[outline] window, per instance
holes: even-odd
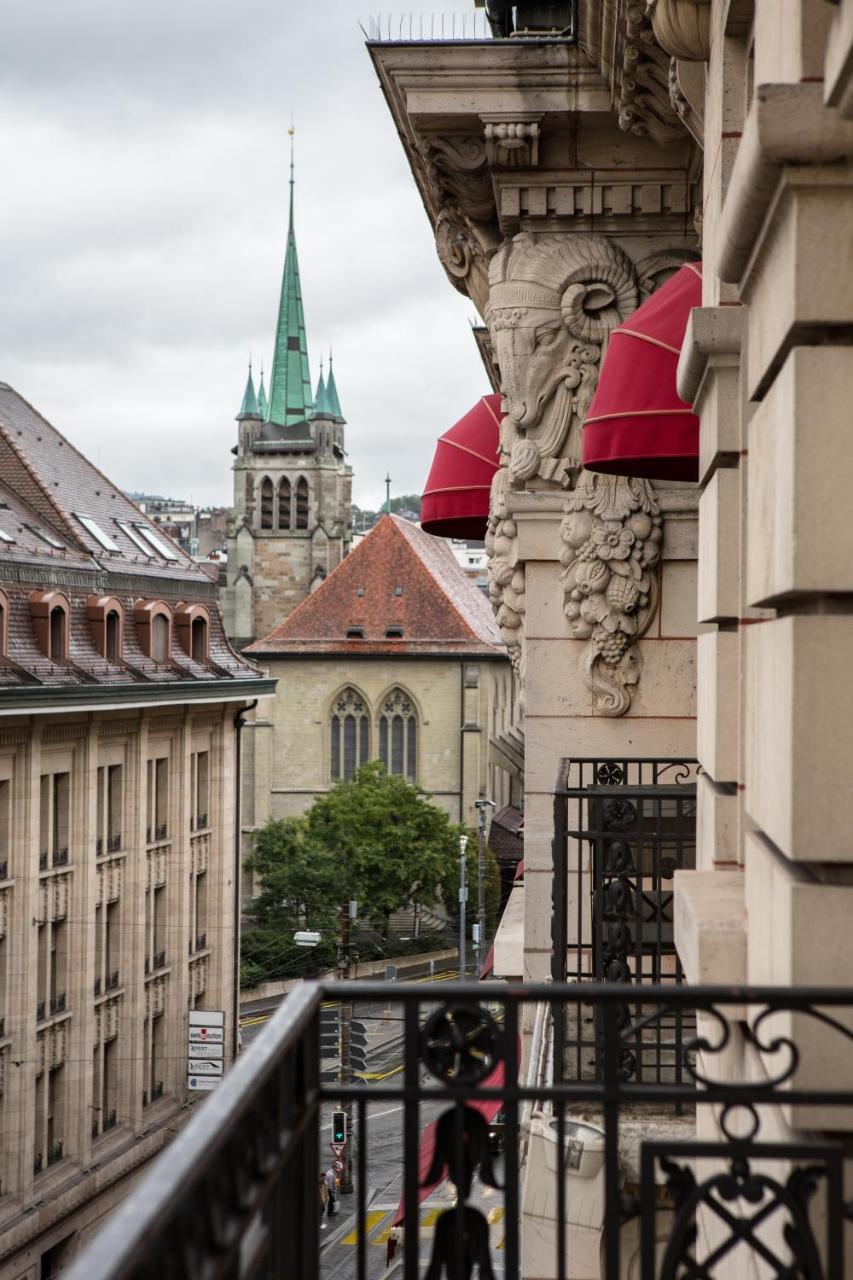
[[[118,527],[134,544],[139,551],[148,558],[151,559],[154,553],[152,547],[148,545],[131,525],[120,521],[115,521]]]
[[[137,532],[149,543],[157,554],[164,559],[171,561],[176,561],[179,557],[169,546],[158,537],[154,533],[148,526],[137,524],[135,527]]]
[[[201,617],[196,617],[192,623],[192,640],[191,644],[192,652],[192,658],[197,662],[202,664],[207,661],[207,621]]]
[[[210,752],[206,750],[191,753],[191,777],[190,822],[191,830],[204,830],[210,826],[209,813]]]
[[[296,485],[296,529],[308,529],[308,505],[309,495],[308,482],[304,477],[300,477]]]
[[[9,612],[8,599],[5,593],[0,590],[0,656],[6,656],[8,652],[8,626]]]
[[[403,638],[404,632],[402,627],[400,626],[391,625],[386,628],[385,637],[394,639]]]
[[[271,479],[265,477],[261,485],[261,529],[273,529],[273,485]]]
[[[417,716],[411,700],[400,688],[396,688],[384,699],[379,723],[379,757],[388,772],[404,777],[411,782],[415,781],[417,773]]]
[[[62,662],[68,659],[68,630],[69,604],[67,599],[62,593],[53,591],[33,591],[29,597],[30,613],[37,642],[45,655],[54,662]]]
[[[365,636],[365,630],[363,626],[359,625],[356,625],[347,627],[346,632],[346,639],[363,639]]]
[[[0,530],[0,541],[9,544],[14,544],[16,540],[13,537],[2,530]]]
[[[159,664],[168,663],[171,657],[171,644],[172,612],[164,602],[140,600],[134,605],[134,618],[136,633],[143,654]]]
[[[87,532],[105,549],[112,552],[119,552],[120,548],[100,527],[93,519],[88,516],[78,513],[74,513],[75,517]]]
[[[291,525],[291,485],[289,479],[285,477],[280,480],[279,487],[278,524],[279,529],[286,530],[290,529]]]
[[[196,662],[203,665],[207,664],[209,655],[209,634],[210,620],[208,611],[202,604],[182,603],[175,608],[174,621],[175,634],[184,652]]]
[[[370,752],[370,724],[365,701],[356,690],[347,687],[334,701],[330,721],[330,741],[331,777],[333,781],[350,781],[361,766],[367,762]]]
[[[167,662],[169,657],[169,626],[167,618],[162,614],[158,614],[152,619],[151,630],[151,657],[156,663],[163,664]]]
[[[87,613],[95,646],[98,652],[110,663],[117,664],[121,662],[122,650],[123,608],[119,601],[112,597],[89,596],[87,603]]]
[[[147,843],[153,843],[167,838],[168,832],[169,782],[169,756],[156,757],[147,760]]]
[[[24,527],[40,541],[45,544],[55,549],[64,550],[65,548],[64,544],[45,531],[41,530],[30,524],[24,523]]]

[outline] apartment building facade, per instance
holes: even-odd
[[[60,1270],[182,1123],[188,1100],[187,1011],[198,1008],[224,1012],[226,1066],[235,1052],[238,949],[238,762],[241,713],[275,686],[229,647],[208,576],[7,384],[0,384],[0,1276],[39,1278]]]

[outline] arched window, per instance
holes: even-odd
[[[160,612],[152,618],[151,625],[151,657],[156,663],[165,664],[169,658],[169,633],[170,629],[167,617]]]
[[[273,500],[274,494],[272,481],[269,477],[265,477],[262,482],[261,487],[261,529],[273,529]]]
[[[330,721],[330,756],[332,781],[351,781],[359,767],[368,761],[370,752],[370,729],[369,718],[364,700],[356,690],[347,688],[336,697],[333,704]]]
[[[309,496],[308,483],[304,477],[300,477],[296,485],[296,523],[295,527],[298,529],[308,529],[308,500]]]
[[[383,702],[379,723],[379,757],[388,772],[405,778],[411,782],[415,782],[417,771],[417,716],[411,700],[399,687],[392,690]]]
[[[65,595],[55,591],[34,591],[29,596],[30,613],[37,642],[45,655],[54,662],[62,662],[67,660],[69,651],[69,621],[70,605]]]
[[[191,655],[194,661],[204,665],[207,661],[208,651],[208,627],[207,620],[203,617],[199,616],[193,619],[191,626]]]
[[[113,609],[106,614],[105,636],[106,656],[108,662],[115,664],[119,662],[121,654],[121,619],[117,610]]]
[[[253,473],[250,470],[245,477],[245,509],[246,517],[251,520],[254,510],[254,494],[255,478]]]
[[[289,478],[285,477],[280,480],[279,487],[278,528],[286,530],[291,528],[291,486]]]

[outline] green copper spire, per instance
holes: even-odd
[[[263,365],[261,365],[260,382],[257,397],[257,402],[258,412],[262,420],[267,420],[268,410],[268,405],[266,393],[264,386],[264,380]]]
[[[324,379],[323,364],[321,359],[319,378],[311,415],[313,417],[325,417],[332,416],[330,411],[327,390]]]
[[[237,416],[238,420],[246,418],[257,418],[261,416],[259,410],[258,402],[256,396],[253,381],[251,360],[248,369],[248,377],[240,410]]]
[[[333,369],[333,357],[330,349],[329,366],[329,373],[326,385],[326,395],[329,414],[343,422],[344,422],[335,381]]]
[[[294,172],[293,157],[293,130],[291,127],[290,197],[289,224],[270,386],[267,421],[283,425],[305,420],[312,403],[307,345],[293,216]]]

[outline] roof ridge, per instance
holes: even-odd
[[[451,572],[456,571],[460,579],[467,584],[468,580],[461,567],[455,559],[443,539],[435,539],[436,543],[443,547],[447,557],[448,567],[452,566]],[[482,636],[478,635],[467,618],[463,614],[455,602],[445,591],[446,600],[472,636],[478,640],[483,640]],[[416,544],[416,539],[408,538],[401,527],[398,531],[413,549],[426,570],[435,579]],[[425,538],[436,537],[423,531],[420,526],[416,526],[400,517],[391,516],[395,521],[399,521],[400,525],[416,530],[419,535]]]

